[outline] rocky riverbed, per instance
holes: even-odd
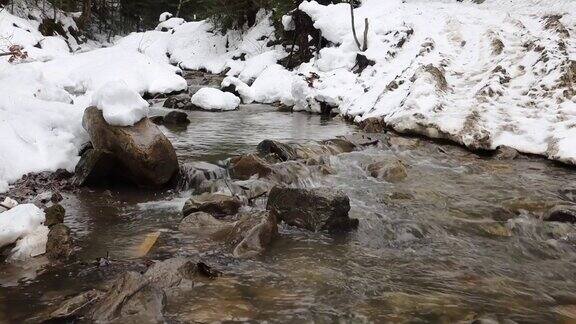
[[[362,125],[365,132],[339,119],[298,113],[278,112],[276,108],[263,105],[243,105],[239,110],[225,113],[185,111],[190,122],[183,125],[163,124],[160,128],[174,146],[180,165],[178,181],[163,189],[137,189],[125,186],[75,187],[66,173],[35,175],[21,181],[11,193],[22,199],[43,199],[46,205],[58,203],[65,208],[64,224],[69,227],[74,241],[73,258],[59,263],[42,256],[26,263],[0,264],[0,322],[37,322],[49,319],[61,319],[175,322],[253,321],[378,322],[524,322],[555,322],[575,318],[574,269],[576,231],[572,206],[576,201],[576,174],[574,170],[537,158],[519,155],[503,148],[496,154],[476,154],[456,146],[382,132],[377,125]],[[161,117],[172,111],[159,101],[154,109]]]

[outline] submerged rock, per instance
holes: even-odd
[[[46,246],[46,254],[49,259],[54,260],[65,260],[69,259],[72,254],[73,250],[73,242],[70,229],[66,225],[62,224],[56,224],[49,230]]]
[[[274,187],[269,194],[267,209],[280,220],[290,225],[306,229],[311,231],[332,230],[349,230],[358,226],[358,220],[349,218],[348,213],[350,209],[350,203],[349,199],[342,191],[325,188],[304,189],[298,188],[292,188]]]
[[[373,163],[367,166],[367,171],[370,175],[372,177],[385,180],[392,183],[399,182],[403,180],[408,176],[406,166],[399,160],[392,161],[381,161]]]
[[[231,177],[234,179],[243,180],[247,180],[256,174],[260,178],[268,176],[272,171],[272,170],[266,161],[253,154],[249,154],[236,157],[231,159],[229,168]]]
[[[46,208],[44,211],[46,219],[44,224],[50,228],[51,227],[57,224],[60,224],[64,222],[65,210],[62,206],[58,204],[55,204],[50,207]]]
[[[124,274],[115,280],[110,287],[86,313],[87,317],[93,321],[101,322],[136,323],[165,323],[164,310],[166,302],[166,291],[183,286],[189,286],[197,272],[196,264],[183,258],[176,258],[153,264],[144,274],[131,271]]]
[[[262,253],[278,234],[278,230],[276,217],[268,211],[259,211],[244,214],[235,222],[228,227],[214,234],[214,239],[222,240],[228,245],[233,247],[233,256],[239,258],[247,258],[256,256]]]
[[[226,227],[233,226],[230,223],[216,219],[215,217],[207,213],[203,212],[195,212],[183,218],[179,225],[179,230],[183,232],[211,232],[219,230]]]
[[[102,111],[95,107],[90,107],[85,110],[83,121],[83,126],[87,131],[95,149],[110,152],[118,161],[119,169],[115,174],[125,177],[137,185],[147,187],[159,187],[167,184],[178,170],[178,161],[173,146],[163,133],[146,117],[132,126],[123,127],[108,125],[102,116]]]
[[[543,221],[555,222],[576,223],[576,206],[568,205],[564,206],[556,206],[550,209],[543,217]]]
[[[223,216],[236,214],[241,206],[241,202],[236,198],[221,194],[204,193],[204,194],[193,196],[187,200],[183,208],[183,215],[187,216],[193,213],[201,211],[216,216]]]

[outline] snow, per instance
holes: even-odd
[[[148,116],[149,105],[147,101],[142,98],[138,93],[129,88],[127,84],[123,81],[110,81],[101,87],[92,97],[92,105],[97,107],[103,112],[103,116],[107,123],[113,126],[129,126],[133,125],[142,119]]]
[[[181,18],[175,18],[170,18],[166,20],[161,22],[156,28],[157,31],[166,31],[171,30],[185,23],[185,20]]]
[[[233,110],[237,109],[241,101],[240,99],[233,94],[226,92],[213,88],[202,88],[192,96],[191,103],[205,110],[209,110],[224,111]]]
[[[82,113],[111,82],[123,80],[122,91],[105,95],[109,100],[99,104],[118,108],[110,109],[112,123],[130,124],[145,114],[140,95],[177,92],[188,88],[180,69],[204,69],[210,72],[227,74],[222,86],[234,85],[244,102],[281,103],[294,106],[294,110],[317,112],[327,105],[358,122],[371,117],[381,118],[388,127],[396,130],[449,139],[472,148],[493,149],[503,145],[576,165],[575,125],[576,105],[574,80],[576,55],[576,1],[508,1],[488,0],[481,4],[441,0],[365,0],[355,11],[357,32],[362,39],[365,17],[369,19],[368,50],[362,53],[357,48],[350,26],[350,9],[347,4],[321,5],[313,1],[304,1],[299,8],[309,15],[331,45],[321,50],[318,57],[290,71],[277,64],[291,49],[273,44],[276,36],[270,13],[259,11],[254,27],[221,33],[208,21],[187,22],[163,13],[158,29],[167,28],[171,32],[151,31],[130,34],[104,49],[78,45],[71,35],[46,37],[37,32],[42,13],[23,4],[17,4],[18,16],[0,10],[0,39],[23,46],[29,57],[10,65],[6,56],[0,58],[0,168],[0,191],[26,173],[65,168],[72,171],[78,159],[78,147],[88,138],[81,126]],[[192,99],[206,109],[236,109],[241,99],[214,89],[203,89]],[[355,62],[359,53],[375,63],[360,73]],[[75,27],[73,16],[58,11],[58,19],[66,29]],[[292,30],[294,21],[287,15],[281,19],[285,30]],[[0,50],[6,50],[8,44],[0,42]]]
[[[17,260],[23,260],[44,253],[47,240],[48,228],[43,225],[45,218],[44,212],[33,204],[22,204],[0,214],[0,248],[16,242],[16,246],[12,251],[10,259]]]
[[[173,14],[169,12],[163,12],[159,17],[159,22],[164,22],[169,19],[173,17]]]
[[[576,2],[506,1],[489,0],[480,5],[469,2],[432,1],[366,0],[355,12],[358,35],[363,35],[365,18],[369,18],[368,49],[363,55],[376,62],[360,74],[352,72],[358,52],[350,27],[349,5],[343,4],[323,6],[313,1],[302,3],[299,8],[312,17],[315,27],[321,29],[323,37],[337,45],[321,50],[319,59],[299,67],[292,83],[292,94],[296,110],[318,112],[320,103],[324,102],[338,107],[341,113],[359,121],[372,117],[382,118],[386,125],[400,132],[414,132],[433,137],[446,138],[472,148],[494,149],[501,145],[511,146],[523,152],[539,154],[568,163],[576,163],[576,147],[570,139],[574,134],[576,102],[573,82],[566,82],[575,71],[576,45],[573,39],[575,22]],[[317,74],[310,87],[307,79]],[[552,14],[563,15],[556,20]]]

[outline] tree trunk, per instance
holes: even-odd
[[[92,1],[90,0],[83,0],[82,3],[82,14],[80,18],[80,28],[83,29],[90,23],[92,7]]]

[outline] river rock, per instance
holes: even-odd
[[[187,216],[180,222],[179,226],[179,230],[183,232],[208,232],[208,233],[223,229],[223,228],[232,226],[230,223],[222,221],[207,213],[203,212],[196,212]]]
[[[112,153],[104,150],[94,149],[87,149],[82,156],[75,169],[75,173],[73,183],[80,186],[96,184],[101,182],[109,176],[117,163],[116,159]]]
[[[356,148],[355,144],[343,138],[338,138],[317,142],[312,142],[304,144],[287,144],[271,140],[265,140],[260,143],[257,148],[260,156],[267,157],[271,156],[276,157],[281,161],[300,160],[317,159],[322,156],[327,156],[350,152]]]
[[[180,95],[171,96],[166,99],[162,107],[174,109],[189,110],[193,110],[197,108],[191,103],[191,95],[189,94],[178,94]]]
[[[175,125],[173,126],[182,125],[186,125],[190,124],[190,121],[187,114],[183,112],[176,111],[172,111],[167,114],[163,119],[163,124],[166,125]]]
[[[233,248],[233,256],[239,258],[248,258],[256,256],[264,252],[269,245],[278,234],[278,230],[276,217],[268,211],[257,211],[248,213],[242,215],[238,221],[234,222],[232,226],[224,229],[214,234],[213,237],[217,240],[221,240]]]
[[[512,160],[518,157],[520,153],[516,150],[510,147],[506,146],[499,146],[496,151],[494,158],[497,160]]]
[[[54,204],[44,210],[45,216],[45,222],[44,224],[50,228],[56,224],[60,224],[64,222],[65,210],[62,206],[58,204]]]
[[[159,187],[168,183],[178,170],[178,162],[174,148],[170,142],[157,126],[152,123],[147,117],[132,126],[122,127],[108,125],[102,116],[102,111],[95,107],[90,107],[85,110],[83,121],[83,126],[89,134],[95,149],[108,151],[117,159],[122,169],[117,173],[122,175],[137,185],[145,187]]]
[[[236,214],[241,206],[241,202],[236,198],[222,194],[203,193],[205,194],[193,196],[187,200],[183,208],[183,215],[186,216],[196,212],[202,211],[217,217]]]
[[[231,159],[229,168],[231,177],[238,180],[247,180],[256,174],[260,178],[268,176],[272,171],[272,170],[266,161],[255,155],[250,154],[236,157]]]
[[[115,280],[107,291],[87,312],[87,317],[93,321],[98,322],[139,323],[165,323],[163,314],[166,301],[166,291],[183,286],[189,286],[197,272],[196,264],[183,258],[175,258],[153,264],[144,274],[131,271],[125,273]]]
[[[404,180],[408,176],[406,166],[399,160],[395,160],[393,161],[381,161],[373,163],[367,166],[367,171],[372,177],[385,180],[389,182],[395,183]]]
[[[363,130],[368,133],[380,133],[384,131],[385,130],[385,126],[384,121],[380,118],[375,117],[371,117],[364,120],[359,123],[359,125],[362,129]]]
[[[294,188],[274,187],[269,194],[267,209],[280,220],[290,225],[306,229],[311,231],[332,230],[349,230],[358,226],[358,220],[349,218],[348,213],[350,209],[350,202],[348,197],[341,191],[328,188],[320,188],[308,189]]]
[[[543,221],[555,222],[576,223],[576,206],[568,205],[564,206],[556,206],[550,209],[543,217]]]
[[[70,229],[66,225],[62,224],[56,224],[50,229],[46,245],[46,254],[49,259],[54,260],[65,260],[69,259],[72,254],[73,250],[73,242]]]

